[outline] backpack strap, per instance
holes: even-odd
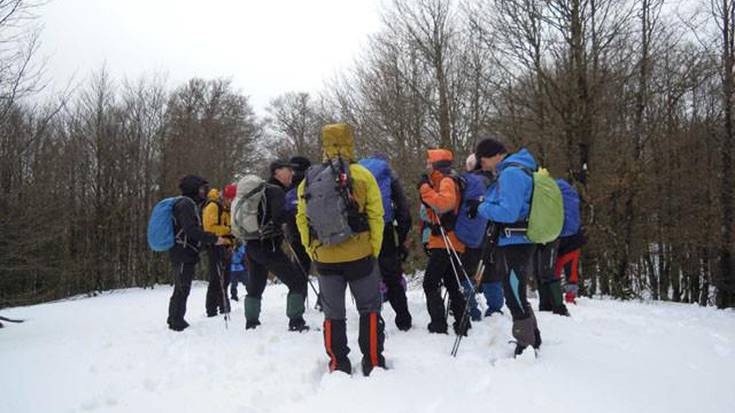
[[[532,202],[529,205],[528,217],[524,220],[513,223],[501,225],[501,230],[508,239],[515,234],[519,234],[523,235],[527,233],[528,229],[528,219],[530,218]],[[534,184],[533,175],[536,171],[524,165],[517,162],[510,162],[507,167],[515,167],[523,171],[531,178],[532,184],[531,199],[533,199]]]
[[[199,254],[199,246],[190,243],[185,233],[183,228],[180,228],[178,232],[175,235],[175,240],[176,244],[180,245],[184,248],[188,248],[192,249],[195,253]],[[201,220],[201,216],[198,205],[190,198],[186,196],[180,196],[174,205],[174,209],[178,203],[185,199],[192,203],[194,207],[195,214],[197,221],[200,226],[202,225]],[[175,214],[171,214],[175,224],[177,223],[176,219]]]

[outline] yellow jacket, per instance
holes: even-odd
[[[359,164],[353,163],[349,168],[352,184],[353,196],[358,205],[360,211],[367,214],[370,230],[353,236],[345,242],[335,245],[322,245],[317,239],[311,239],[306,214],[306,203],[304,196],[306,180],[301,183],[296,191],[298,198],[296,220],[302,243],[312,260],[323,263],[338,263],[355,261],[371,255],[377,258],[381,249],[384,224],[383,218],[384,212],[380,190],[376,181],[371,172]],[[346,124],[331,124],[324,127],[322,131],[324,154],[324,160],[333,159],[340,155],[344,160],[354,161],[353,148],[353,135],[352,128]]]
[[[209,232],[221,237],[228,237],[228,243],[226,244],[231,246],[232,242],[229,238],[231,235],[231,230],[230,211],[222,205],[221,209],[217,203],[220,202],[219,197],[219,192],[213,188],[208,194],[208,200],[214,202],[208,202],[202,213],[202,222],[204,231]],[[218,215],[221,211],[221,219],[218,219]]]

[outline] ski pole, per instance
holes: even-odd
[[[481,258],[477,268],[474,281],[472,284],[474,288],[477,288],[478,280],[485,270],[485,260],[494,248],[495,240],[495,224],[489,224],[486,231],[486,237],[484,246],[481,253]],[[456,338],[451,354],[454,357],[456,357],[463,336],[459,335]],[[461,325],[465,324],[469,315],[469,297],[468,300],[468,304],[463,315]],[[474,289],[467,293],[468,295],[474,293]]]
[[[289,243],[287,239],[286,243],[298,266],[302,274],[305,278],[310,287],[317,297],[317,301],[314,308],[321,311],[321,306],[320,293],[313,284],[308,275],[304,267],[295,251],[292,246],[290,242]],[[307,301],[308,299],[308,293],[307,295]]]
[[[218,252],[217,255],[217,261],[216,266],[220,282],[220,286],[221,288],[224,318],[226,329],[228,329],[229,312],[230,312],[229,304],[229,300],[227,299],[225,286],[224,285],[224,277],[221,268],[221,262]]]
[[[439,228],[453,271],[454,275],[459,287],[463,286],[459,277],[459,273],[455,264],[455,258],[458,265],[461,269],[468,281],[469,281],[469,277],[468,277],[461,260],[453,245],[449,239],[435,211],[436,219],[436,224]],[[465,302],[465,311],[466,313],[469,306],[469,302]],[[447,306],[445,317],[448,318],[449,307]],[[463,326],[462,322],[460,320],[460,332]],[[447,289],[447,296],[448,294],[448,287]]]

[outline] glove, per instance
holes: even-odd
[[[404,245],[400,245],[398,253],[398,256],[401,262],[405,262],[409,255],[409,251],[407,247]]]
[[[477,217],[479,205],[480,205],[480,200],[468,200],[467,203],[468,208],[467,211],[467,215],[469,219],[473,219]]]
[[[420,180],[417,186],[417,189],[420,190],[423,185],[426,184],[432,185],[431,184],[431,182],[427,174],[423,174],[420,176]]]

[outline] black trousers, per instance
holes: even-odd
[[[289,288],[289,294],[297,293],[302,295],[302,297],[306,298],[307,281],[305,277],[281,249],[281,239],[257,241],[247,242],[247,254],[249,266],[248,270],[249,272],[248,281],[246,287],[248,297],[260,299],[267,283],[267,278],[268,272],[272,273]]]
[[[403,272],[397,244],[396,235],[392,225],[386,224],[384,231],[383,240],[380,254],[378,260],[379,267],[383,282],[387,288],[387,297],[390,304],[396,314],[395,323],[400,327],[404,326],[409,327],[412,320],[408,307],[406,293],[405,289],[402,283],[402,278]]]
[[[538,329],[534,313],[527,299],[527,287],[529,278],[534,272],[534,255],[536,251],[536,244],[522,244],[499,247],[497,257],[497,268],[502,277],[503,287],[506,305],[510,310],[513,320],[513,335],[522,346],[534,345],[536,341],[535,331]]]
[[[195,263],[190,263],[172,262],[174,274],[174,289],[169,304],[167,323],[171,326],[179,326],[183,324],[186,311],[187,300],[190,293],[191,287],[196,265]]]
[[[560,282],[555,276],[556,263],[559,249],[559,240],[547,244],[538,246],[534,255],[534,270],[537,282],[539,298],[539,307],[540,311],[549,311],[562,304],[560,285],[556,285],[552,289],[552,284]]]
[[[209,272],[208,283],[205,306],[207,314],[211,316],[216,315],[218,308],[221,312],[226,313],[230,311],[230,304],[226,294],[226,286],[229,285],[230,274],[230,268],[227,257],[227,248],[224,246],[212,246],[207,250],[208,256]]]
[[[447,323],[445,316],[445,309],[441,294],[441,289],[442,283],[447,290],[450,298],[450,303],[456,322],[459,322],[465,310],[466,302],[465,298],[460,289],[456,275],[452,266],[463,276],[456,258],[450,256],[445,249],[431,249],[428,263],[423,282],[423,287],[426,297],[427,303],[427,307],[431,320],[432,329],[436,329],[441,330],[446,329]]]

